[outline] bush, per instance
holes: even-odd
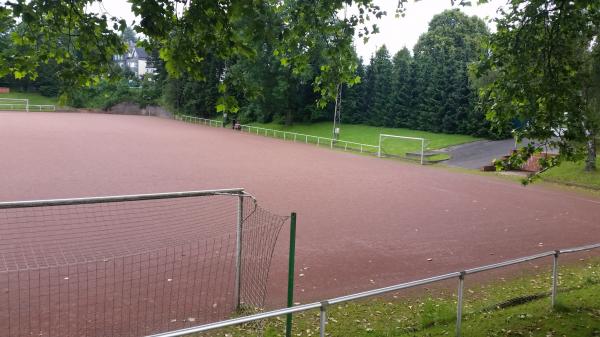
[[[59,89],[57,86],[51,85],[43,85],[39,87],[39,93],[44,96],[49,97],[57,97],[59,94]]]
[[[118,82],[101,81],[98,85],[73,91],[68,94],[68,105],[78,108],[93,108],[106,110],[122,102],[131,102],[139,104],[143,106],[154,102],[154,98],[143,95],[144,91],[142,86],[142,90],[129,88],[128,80],[123,80]]]

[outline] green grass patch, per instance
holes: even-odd
[[[596,259],[574,266],[560,266],[558,306],[551,309],[549,294],[551,287],[551,278],[549,269],[509,279],[474,284],[468,275],[465,282],[465,298],[462,335],[467,336],[600,336],[600,261]],[[400,293],[374,299],[331,306],[328,310],[327,336],[335,337],[436,336],[454,335],[456,314],[456,291],[442,288],[421,288],[418,295],[407,295]],[[272,337],[284,335],[285,317],[234,327],[212,332],[202,336],[220,336],[239,337],[262,336]],[[293,336],[319,336],[319,311],[315,310],[294,315]],[[447,285],[453,287],[457,284],[453,282]]]
[[[379,134],[388,134],[408,137],[423,138],[427,139],[426,146],[426,150],[434,150],[479,140],[478,138],[466,135],[447,134],[443,134],[399,128],[389,128],[360,125],[342,125],[340,133],[340,140],[377,146],[379,142]],[[330,121],[310,124],[296,124],[289,126],[273,123],[266,124],[256,123],[250,124],[258,127],[298,133],[322,137],[331,138],[333,125]],[[382,145],[382,151],[387,154],[399,156],[404,156],[409,152],[419,152],[421,148],[421,142],[413,140],[386,139]],[[342,143],[336,145],[336,147],[357,150],[359,146]],[[366,147],[362,149],[366,152],[377,152],[374,148]],[[434,160],[447,159],[442,154]],[[298,138],[297,141],[306,141],[306,138]],[[277,138],[284,137],[280,133]],[[316,142],[309,139],[309,142]]]
[[[570,185],[592,189],[596,190],[600,190],[600,169],[593,172],[586,172],[584,169],[586,163],[582,161],[580,162],[563,162],[560,166],[553,168],[542,174],[542,179],[547,181]],[[597,167],[600,167],[600,157],[597,160]]]
[[[37,93],[12,92],[7,94],[3,93],[0,93],[0,98],[24,99],[29,99],[29,105],[53,105],[58,106],[58,98],[55,98],[43,96]],[[4,108],[0,106],[0,111]],[[4,104],[6,102],[0,102],[0,103]]]

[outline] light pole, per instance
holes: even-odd
[[[341,83],[337,85],[337,90],[335,104],[334,112],[333,129],[333,134],[332,139],[337,140],[339,139],[341,122],[341,103],[342,89],[342,85]]]

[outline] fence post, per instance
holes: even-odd
[[[287,307],[293,307],[294,289],[295,263],[295,251],[296,229],[296,213],[292,211],[290,219],[290,233],[289,252],[288,275]],[[292,314],[286,314],[286,337],[291,337],[292,333]]]
[[[556,250],[553,256],[553,268],[552,287],[551,302],[552,308],[554,308],[556,303],[557,294],[558,276],[558,259],[560,252],[561,251]]]
[[[421,144],[422,142],[421,147],[421,160],[420,164],[423,165],[424,161],[424,139],[422,139]]]
[[[325,337],[326,332],[327,314],[327,306],[329,305],[328,301],[323,301],[321,302],[320,311],[320,337]]]
[[[458,337],[462,336],[461,335],[462,312],[463,306],[463,298],[464,280],[466,273],[465,271],[461,271],[459,278],[458,295],[457,306],[456,335]]]
[[[242,260],[242,237],[243,215],[243,206],[244,196],[239,194],[238,201],[237,217],[236,236],[236,263],[235,286],[235,301],[236,309],[239,310],[241,303],[241,282]]]

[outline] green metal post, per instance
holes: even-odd
[[[292,307],[294,302],[294,287],[295,265],[295,251],[296,229],[296,213],[292,212],[290,220],[290,233],[289,252],[288,275],[287,307]],[[286,318],[286,337],[292,337],[292,314],[288,314]]]

